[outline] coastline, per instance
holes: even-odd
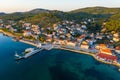
[[[81,50],[70,49],[62,47],[58,48],[53,47],[55,48],[52,49],[58,49],[65,50],[78,53],[83,54],[90,55],[91,56],[96,60],[102,63],[116,66],[116,67],[120,68],[120,64],[118,63],[113,63],[104,61],[97,58],[96,55],[90,52],[81,51]],[[34,43],[27,40],[25,40],[22,39],[18,41],[34,46],[37,47],[38,45]],[[1,32],[6,35],[12,37],[16,37],[14,35],[4,31],[0,29],[0,33]]]
[[[18,40],[21,42],[32,45],[32,46],[36,46],[38,45],[29,41],[25,40],[21,39],[23,40]],[[16,36],[8,32],[6,32],[0,29],[0,32],[8,36],[12,37],[16,37]]]
[[[55,47],[52,49],[58,49],[65,50],[78,53],[81,54],[90,55],[91,56],[96,60],[102,63],[116,66],[116,67],[120,68],[120,64],[118,63],[113,63],[104,61],[97,58],[95,54],[92,53],[79,50],[75,50],[61,47],[59,48],[55,48]],[[32,45],[37,47],[37,44],[34,44],[34,43],[22,40],[19,41],[21,42]]]
[[[119,68],[120,68],[120,64],[118,63],[116,63],[106,62],[97,58],[95,54],[88,52],[78,50],[74,50],[65,48],[59,48],[57,49],[68,50],[69,51],[78,53],[83,54],[90,55],[91,56],[96,60],[102,63],[106,64],[113,65]]]
[[[37,47],[38,45],[29,41],[25,40],[19,40],[19,41],[24,43],[27,44]]]
[[[11,37],[15,37],[16,36],[11,33],[7,32],[6,32],[0,29],[0,32],[6,35]]]

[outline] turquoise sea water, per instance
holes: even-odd
[[[111,65],[103,64],[95,60],[95,59],[88,55],[81,54],[63,50],[59,50],[55,49],[48,51],[45,50],[40,52],[33,56],[27,59],[21,60],[17,62],[14,59],[14,55],[16,50],[19,53],[23,52],[25,48],[33,47],[33,46],[19,42],[16,42],[12,41],[12,38],[4,36],[1,33],[0,35],[0,80],[120,80],[120,72],[119,72],[117,67]]]

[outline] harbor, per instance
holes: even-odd
[[[49,48],[52,48],[50,50],[55,48],[59,49],[66,50],[79,53],[86,54],[91,56],[98,61],[102,63],[116,66],[119,68],[120,68],[120,64],[118,63],[113,63],[104,61],[97,58],[95,54],[92,54],[88,52],[84,51],[83,51],[72,49],[67,48],[63,47],[57,45],[57,47],[53,47],[56,45],[52,45],[50,46],[49,44]],[[39,45],[37,44],[32,41],[21,39],[19,41],[24,43],[32,45],[36,47]],[[12,37],[14,36],[9,34],[7,32],[6,35],[8,35]],[[0,32],[4,33],[6,32],[4,32],[0,30]],[[45,48],[45,47],[44,46],[44,48]]]
[[[57,49],[66,50],[79,53],[82,54],[90,55],[91,56],[96,60],[102,63],[116,66],[116,67],[120,68],[120,64],[118,63],[114,63],[101,60],[97,58],[95,53],[93,53],[85,51],[72,49],[66,48],[59,45],[58,47],[58,44],[56,48],[56,45],[54,45],[50,44],[52,45],[47,46],[49,45],[46,46],[48,47],[44,46],[44,49],[49,50],[53,49]],[[28,41],[20,40],[22,42],[32,45],[37,47],[38,45]],[[54,46],[55,46],[55,47],[54,48]],[[41,51],[41,50],[40,49],[40,51]]]
[[[65,78],[71,80],[69,79],[75,80],[74,76],[73,78],[73,74],[76,76],[85,75],[82,77],[75,77],[79,80],[85,76],[91,76],[91,79],[94,80],[94,78],[104,80],[110,79],[117,80],[120,78],[120,75],[118,71],[118,68],[112,65],[104,64],[94,59],[92,56],[83,54],[76,50],[74,51],[67,50],[58,48],[54,48],[50,50],[43,50],[30,57],[24,59],[16,62],[14,59],[15,52],[21,53],[24,52],[25,49],[30,48],[35,48],[37,47],[27,44],[22,43],[24,42],[14,42],[11,37],[3,36],[1,34],[0,39],[0,59],[1,64],[0,71],[1,71],[0,75],[0,79],[3,80],[8,80],[9,77],[9,80],[17,80],[18,78],[22,80],[35,80],[33,79],[40,80],[38,79],[45,80],[54,80],[50,78],[53,77],[55,77],[60,75],[61,74],[65,75],[67,77]],[[90,74],[94,75],[95,76],[88,75],[86,74]],[[101,76],[103,77],[101,78],[99,78],[98,75]],[[84,77],[88,80],[89,80],[88,77]],[[97,74],[95,73],[92,72],[97,72]],[[110,76],[113,75],[115,76]],[[107,75],[106,73],[107,71]],[[7,78],[6,76],[7,74]],[[59,76],[58,78],[60,78]],[[6,46],[7,45],[9,46]],[[76,51],[78,52],[75,52]],[[14,76],[15,75],[17,76]],[[44,75],[46,76],[43,76]]]
[[[35,46],[36,45],[36,48],[29,48],[25,49],[25,51],[20,54],[16,53],[15,54],[15,59],[18,60],[28,58],[31,56],[32,56],[39,52],[43,50],[51,50],[53,48],[51,44],[45,44],[43,45],[40,43],[34,45]],[[34,43],[27,42],[22,40],[22,42],[27,43],[33,44]],[[21,41],[21,40],[20,39],[20,41]]]
[[[0,22],[0,80],[120,80],[120,4],[120,0],[114,1],[113,2],[107,1],[91,1],[87,0],[79,1],[81,0],[72,1],[66,0],[58,2],[54,0],[49,1],[45,0],[37,0],[33,1],[21,0],[22,1],[13,0],[13,2],[9,0],[1,1]]]

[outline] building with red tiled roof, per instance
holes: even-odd
[[[117,61],[117,56],[110,55],[101,53],[97,54],[98,58],[101,58],[107,60],[113,61]]]
[[[105,60],[112,61],[117,61],[117,56],[113,55],[112,56],[112,51],[108,48],[107,47],[105,48],[101,48],[99,53],[97,55],[98,58],[101,58]],[[106,47],[104,45],[102,46]]]
[[[24,30],[23,33],[24,36],[32,36],[32,34],[30,30]]]
[[[99,44],[101,50],[102,49],[106,49],[108,47],[104,44]]]
[[[116,46],[115,48],[116,50],[120,50],[120,46]]]
[[[112,55],[112,51],[108,48],[104,49],[100,49],[100,53],[111,55]]]
[[[107,48],[106,44],[98,44],[97,46],[96,44],[96,49],[106,49]]]
[[[115,47],[115,51],[119,54],[120,54],[120,46],[116,46],[118,47]]]

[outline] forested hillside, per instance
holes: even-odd
[[[77,22],[78,23],[79,23],[85,19],[88,18],[93,18],[99,21],[107,20],[107,23],[105,27],[106,27],[108,31],[112,31],[113,30],[118,31],[120,28],[120,8],[114,8],[98,7],[89,7],[87,8],[79,9],[68,12],[64,12],[55,10],[37,9],[31,10],[32,11],[22,12],[17,12],[9,14],[1,13],[0,18],[1,19],[5,20],[4,21],[8,20],[12,20],[17,21],[21,20],[32,23],[33,24],[38,24],[43,27],[47,27],[64,20],[73,20]]]
[[[108,31],[114,31],[112,30],[116,31],[120,31],[120,13],[118,14],[114,14],[116,15],[111,16],[107,23],[105,27],[106,27]]]
[[[116,14],[120,12],[120,8],[114,8],[100,7],[86,7],[88,8],[79,9],[71,11],[69,12],[74,13],[78,13],[82,12],[92,14]]]

